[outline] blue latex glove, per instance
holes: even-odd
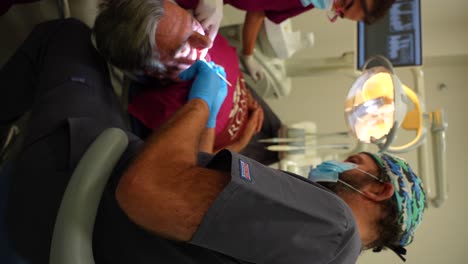
[[[192,84],[191,89],[189,93],[188,99],[200,98],[206,102],[211,112],[211,107],[213,102],[216,97],[222,81],[216,73],[210,66],[206,61],[199,60],[187,69],[179,74],[179,78],[185,81],[195,79]]]
[[[195,78],[189,93],[188,99],[200,98],[206,102],[210,110],[210,116],[206,127],[215,127],[216,123],[216,117],[221,106],[227,94],[227,84],[216,74],[219,73],[225,77],[225,73],[223,68],[214,64],[213,62],[207,63],[206,61],[198,60],[191,67],[179,74],[179,78],[186,81]]]

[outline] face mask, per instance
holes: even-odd
[[[357,168],[356,164],[348,162],[342,162],[336,161],[330,160],[332,161],[326,161],[320,164],[315,168],[310,171],[308,178],[315,182],[334,182],[336,183],[339,179],[339,174],[345,171],[351,170]]]
[[[331,10],[334,1],[332,0],[301,0],[303,6],[305,7],[312,4],[316,9],[327,10]]]
[[[310,171],[308,177],[311,180],[315,182],[332,182],[334,183],[339,182],[343,184],[357,192],[367,197],[362,191],[343,181],[339,179],[339,174],[349,170],[356,169],[377,180],[377,181],[384,182],[374,175],[371,174],[358,168],[356,164],[348,162],[344,162],[336,161],[330,160],[332,161],[326,161],[320,164],[315,168]]]

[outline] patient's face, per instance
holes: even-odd
[[[157,26],[156,34],[155,38],[156,42],[156,48],[160,55],[160,60],[167,68],[166,77],[171,78],[176,78],[179,73],[187,68],[197,60],[202,59],[206,56],[209,47],[211,47],[211,39],[206,35],[199,22],[193,18],[193,16],[173,2],[166,0],[164,4],[165,10],[164,16],[160,20]]]

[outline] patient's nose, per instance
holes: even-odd
[[[189,44],[194,48],[200,50],[208,48],[210,48],[212,44],[212,42],[210,38],[208,36],[200,34],[199,32],[194,31],[190,37],[189,40]]]

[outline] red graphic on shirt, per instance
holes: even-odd
[[[233,101],[232,108],[229,114],[229,118],[226,127],[216,134],[215,149],[223,147],[231,144],[238,140],[245,128],[248,118],[248,109],[247,94],[246,89],[243,82],[239,79],[236,83],[236,88],[233,95],[232,99]]]

